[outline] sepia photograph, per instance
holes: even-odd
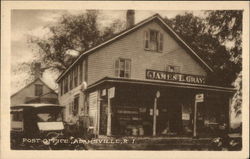
[[[9,129],[5,130],[9,136],[8,143],[10,151],[32,152],[32,150],[72,150],[66,153],[96,150],[102,150],[130,152],[136,151],[145,152],[223,152],[232,151],[238,153],[242,152],[244,146],[243,125],[248,127],[249,122],[244,123],[243,114],[249,112],[249,106],[242,103],[248,103],[248,99],[244,100],[243,96],[250,96],[243,93],[244,86],[242,80],[249,77],[244,77],[243,66],[243,26],[244,8],[216,9],[178,8],[174,9],[153,7],[149,9],[141,7],[108,8],[86,7],[68,8],[10,8],[9,13],[9,40],[10,45],[9,62],[9,105],[5,105],[8,113]]]

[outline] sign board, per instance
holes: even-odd
[[[157,117],[159,115],[159,111],[160,110],[156,109],[155,114]]]
[[[150,109],[150,116],[153,116],[154,114],[154,113],[153,109]],[[159,109],[156,109],[155,114],[157,117],[159,114]]]
[[[108,97],[110,98],[114,98],[115,96],[115,87],[111,87],[113,88],[108,89]]]
[[[153,113],[153,109],[150,109],[150,114],[152,117]]]
[[[188,113],[183,113],[182,116],[182,120],[190,120],[190,114]]]
[[[146,70],[146,79],[158,80],[169,81],[180,82],[184,83],[201,84],[205,84],[206,82],[206,80],[204,76],[194,75],[183,74],[171,72],[160,71],[150,70]]]
[[[196,94],[195,99],[196,102],[203,102],[204,100],[204,94],[202,93],[198,94]]]
[[[156,93],[156,97],[159,98],[160,96],[160,91],[157,91]]]
[[[103,89],[101,92],[101,96],[106,96],[106,89]]]

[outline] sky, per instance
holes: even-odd
[[[12,70],[11,75],[11,92],[12,94],[16,92],[22,88],[27,84],[27,80],[29,76],[27,73],[21,71],[14,73],[14,69],[18,68],[19,65],[24,62],[29,62],[35,59],[37,54],[37,50],[28,42],[30,36],[42,37],[46,37],[49,32],[48,27],[56,22],[62,15],[66,13],[71,14],[80,14],[86,12],[86,10],[37,10],[12,10],[11,15],[11,66]],[[101,26],[107,26],[117,19],[125,21],[126,17],[126,10],[99,10],[98,22],[99,22]],[[135,23],[145,19],[157,13],[164,17],[172,18],[179,14],[185,14],[186,11],[157,11],[149,10],[151,11],[141,10],[135,10]],[[50,72],[44,72],[43,76],[43,80],[53,89],[57,88],[55,81],[58,75],[52,74]],[[203,11],[188,11],[194,13],[194,15],[199,16],[204,16]]]

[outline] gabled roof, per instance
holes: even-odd
[[[158,14],[156,14],[138,23],[132,27],[125,30],[117,34],[113,37],[96,46],[92,48],[91,48],[80,55],[64,72],[57,78],[56,82],[60,82],[59,81],[77,62],[85,56],[90,54],[99,49],[113,42],[130,33],[155,20],[158,20],[163,26],[166,31],[186,49],[188,53],[189,53],[205,68],[210,71],[213,72],[213,71],[212,67],[211,67],[185,42],[169,25],[165,23],[164,19]]]
[[[36,78],[35,80],[25,86],[21,89],[15,93],[10,96],[13,97],[14,96],[26,88],[33,84],[37,81],[38,81],[38,80],[42,82],[43,84],[44,85],[50,89],[51,91],[51,93],[53,93],[57,94],[54,90],[47,85],[41,78]]]

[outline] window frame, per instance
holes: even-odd
[[[122,78],[131,78],[131,70],[132,60],[128,58],[119,58],[115,60],[115,77]],[[122,77],[120,76],[121,72],[121,60],[124,60],[124,76]],[[119,64],[118,65],[118,69],[116,65],[118,60]],[[129,62],[129,65],[126,65],[127,62]],[[127,70],[126,66],[130,66],[129,67]],[[127,73],[127,77],[126,75]]]
[[[78,65],[76,65],[73,70],[74,73],[73,74],[74,78],[73,76],[74,83],[73,81],[74,84],[74,88],[78,86]]]
[[[164,42],[164,36],[162,32],[158,30],[154,29],[148,29],[144,31],[144,38],[143,42],[144,48],[145,50],[159,53],[163,52],[164,44],[163,46]],[[154,49],[152,48],[153,42],[151,39],[151,32],[155,32],[156,34],[156,38],[155,36],[156,41],[155,48],[157,49]]]
[[[81,61],[79,65],[79,83],[80,85],[83,81],[83,62]]]
[[[60,85],[60,94],[62,97],[64,89],[63,84],[63,80],[61,80]]]
[[[35,84],[35,94],[34,92],[35,96],[39,96],[43,95],[43,85],[41,84]],[[39,86],[41,88],[40,91],[37,90],[39,90],[38,87]],[[37,92],[41,92],[39,93]]]
[[[73,72],[72,70],[69,74],[69,90],[72,90],[73,88]]]
[[[69,88],[68,87],[68,76],[69,75],[65,76],[64,83],[64,93],[67,93]]]

